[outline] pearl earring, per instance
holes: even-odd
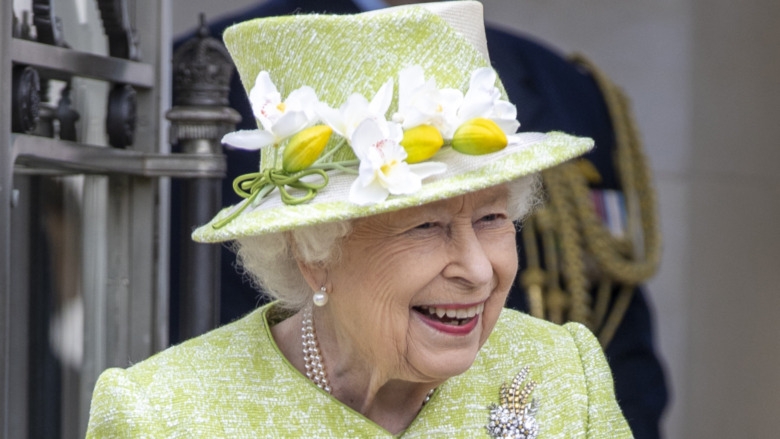
[[[326,305],[328,301],[329,297],[327,292],[327,288],[323,285],[318,292],[314,293],[313,298],[313,302],[316,306],[321,307]]]

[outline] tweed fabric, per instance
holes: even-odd
[[[419,7],[431,12],[445,21],[450,27],[467,41],[487,60],[489,60],[489,54],[484,26],[475,26],[474,23],[481,23],[484,21],[483,14],[483,7],[481,3],[477,1],[460,1],[456,3],[451,1],[424,3],[412,5],[406,5],[391,7],[383,7],[378,9],[368,10],[367,14],[384,14],[398,9],[412,7]]]
[[[448,163],[448,176],[440,177],[434,176],[427,179],[420,190],[413,195],[390,197],[384,202],[368,206],[355,205],[345,199],[355,176],[341,173],[332,174],[327,187],[322,190],[312,202],[293,206],[285,205],[278,196],[267,199],[257,208],[249,208],[237,218],[219,230],[210,226],[230,215],[239,205],[223,209],[210,223],[197,229],[192,236],[197,242],[219,242],[249,236],[283,231],[319,223],[351,219],[421,205],[498,185],[522,176],[531,174],[581,154],[593,146],[591,139],[574,137],[561,133],[524,133],[523,137],[525,141],[522,148],[504,150],[481,157],[486,158],[486,162],[470,160],[473,156],[458,153],[451,149],[442,150],[434,159]]]
[[[94,391],[87,438],[167,437],[172,438],[313,437],[336,438],[394,437],[386,431],[315,386],[283,357],[270,335],[267,317],[270,304],[242,319],[165,351],[128,369],[109,369],[101,375]],[[586,328],[573,323],[560,327],[511,310],[504,310],[496,327],[469,370],[441,385],[401,437],[486,438],[490,403],[497,403],[501,384],[510,380],[524,366],[531,366],[530,378],[538,383],[532,395],[538,402],[539,438],[630,438],[631,433],[615,401],[610,373],[598,343]]]
[[[423,7],[400,7],[381,12],[351,15],[298,15],[251,20],[228,28],[224,34],[225,43],[235,62],[245,89],[250,90],[259,72],[266,70],[283,97],[304,85],[312,87],[320,100],[335,108],[341,106],[353,92],[370,99],[389,78],[397,78],[400,71],[412,65],[421,65],[426,78],[435,78],[438,87],[467,91],[472,71],[491,64],[476,46],[479,36],[466,37],[449,24],[447,19],[463,32],[481,34],[484,47],[484,30],[481,15],[441,18]],[[319,223],[360,217],[419,205],[497,185],[545,169],[582,154],[593,147],[593,140],[559,133],[524,133],[521,142],[496,153],[477,156],[461,154],[446,147],[430,160],[448,164],[447,172],[424,180],[422,190],[412,195],[391,197],[372,206],[359,206],[348,202],[349,187],[356,176],[337,172],[331,173],[329,184],[310,202],[297,206],[288,206],[281,202],[276,190],[269,197],[250,207],[225,227],[216,229],[211,226],[230,215],[239,205],[223,209],[210,223],[199,228],[191,236],[198,242],[220,242],[247,236],[278,232]],[[261,169],[273,166],[273,147],[262,149]],[[334,161],[353,159],[354,155],[349,148],[344,148],[333,156]],[[397,109],[397,93],[387,114],[392,115]],[[482,6],[475,2],[462,2],[467,6]],[[333,140],[328,148],[334,147],[337,141]],[[473,31],[467,32],[469,22]]]

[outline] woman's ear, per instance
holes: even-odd
[[[316,262],[312,263],[304,261],[296,244],[291,234],[287,234],[287,238],[294,258],[302,275],[312,291],[319,291],[327,280],[327,270],[323,262]]]
[[[322,286],[327,282],[327,271],[322,263],[310,263],[304,262],[296,253],[295,256],[296,262],[304,278],[312,291],[319,291]]]

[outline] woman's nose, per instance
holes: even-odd
[[[485,248],[470,224],[458,227],[451,231],[448,247],[449,262],[443,271],[444,276],[457,282],[465,288],[471,289],[481,287],[491,282],[493,278],[493,268]]]

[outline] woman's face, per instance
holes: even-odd
[[[434,382],[444,380],[467,370],[495,325],[517,271],[514,224],[507,217],[507,191],[504,185],[427,205],[355,220],[352,233],[344,240],[341,260],[327,270],[327,282],[330,287],[330,299],[325,309],[339,344],[339,353],[378,369],[389,379],[399,379],[416,382]]]

